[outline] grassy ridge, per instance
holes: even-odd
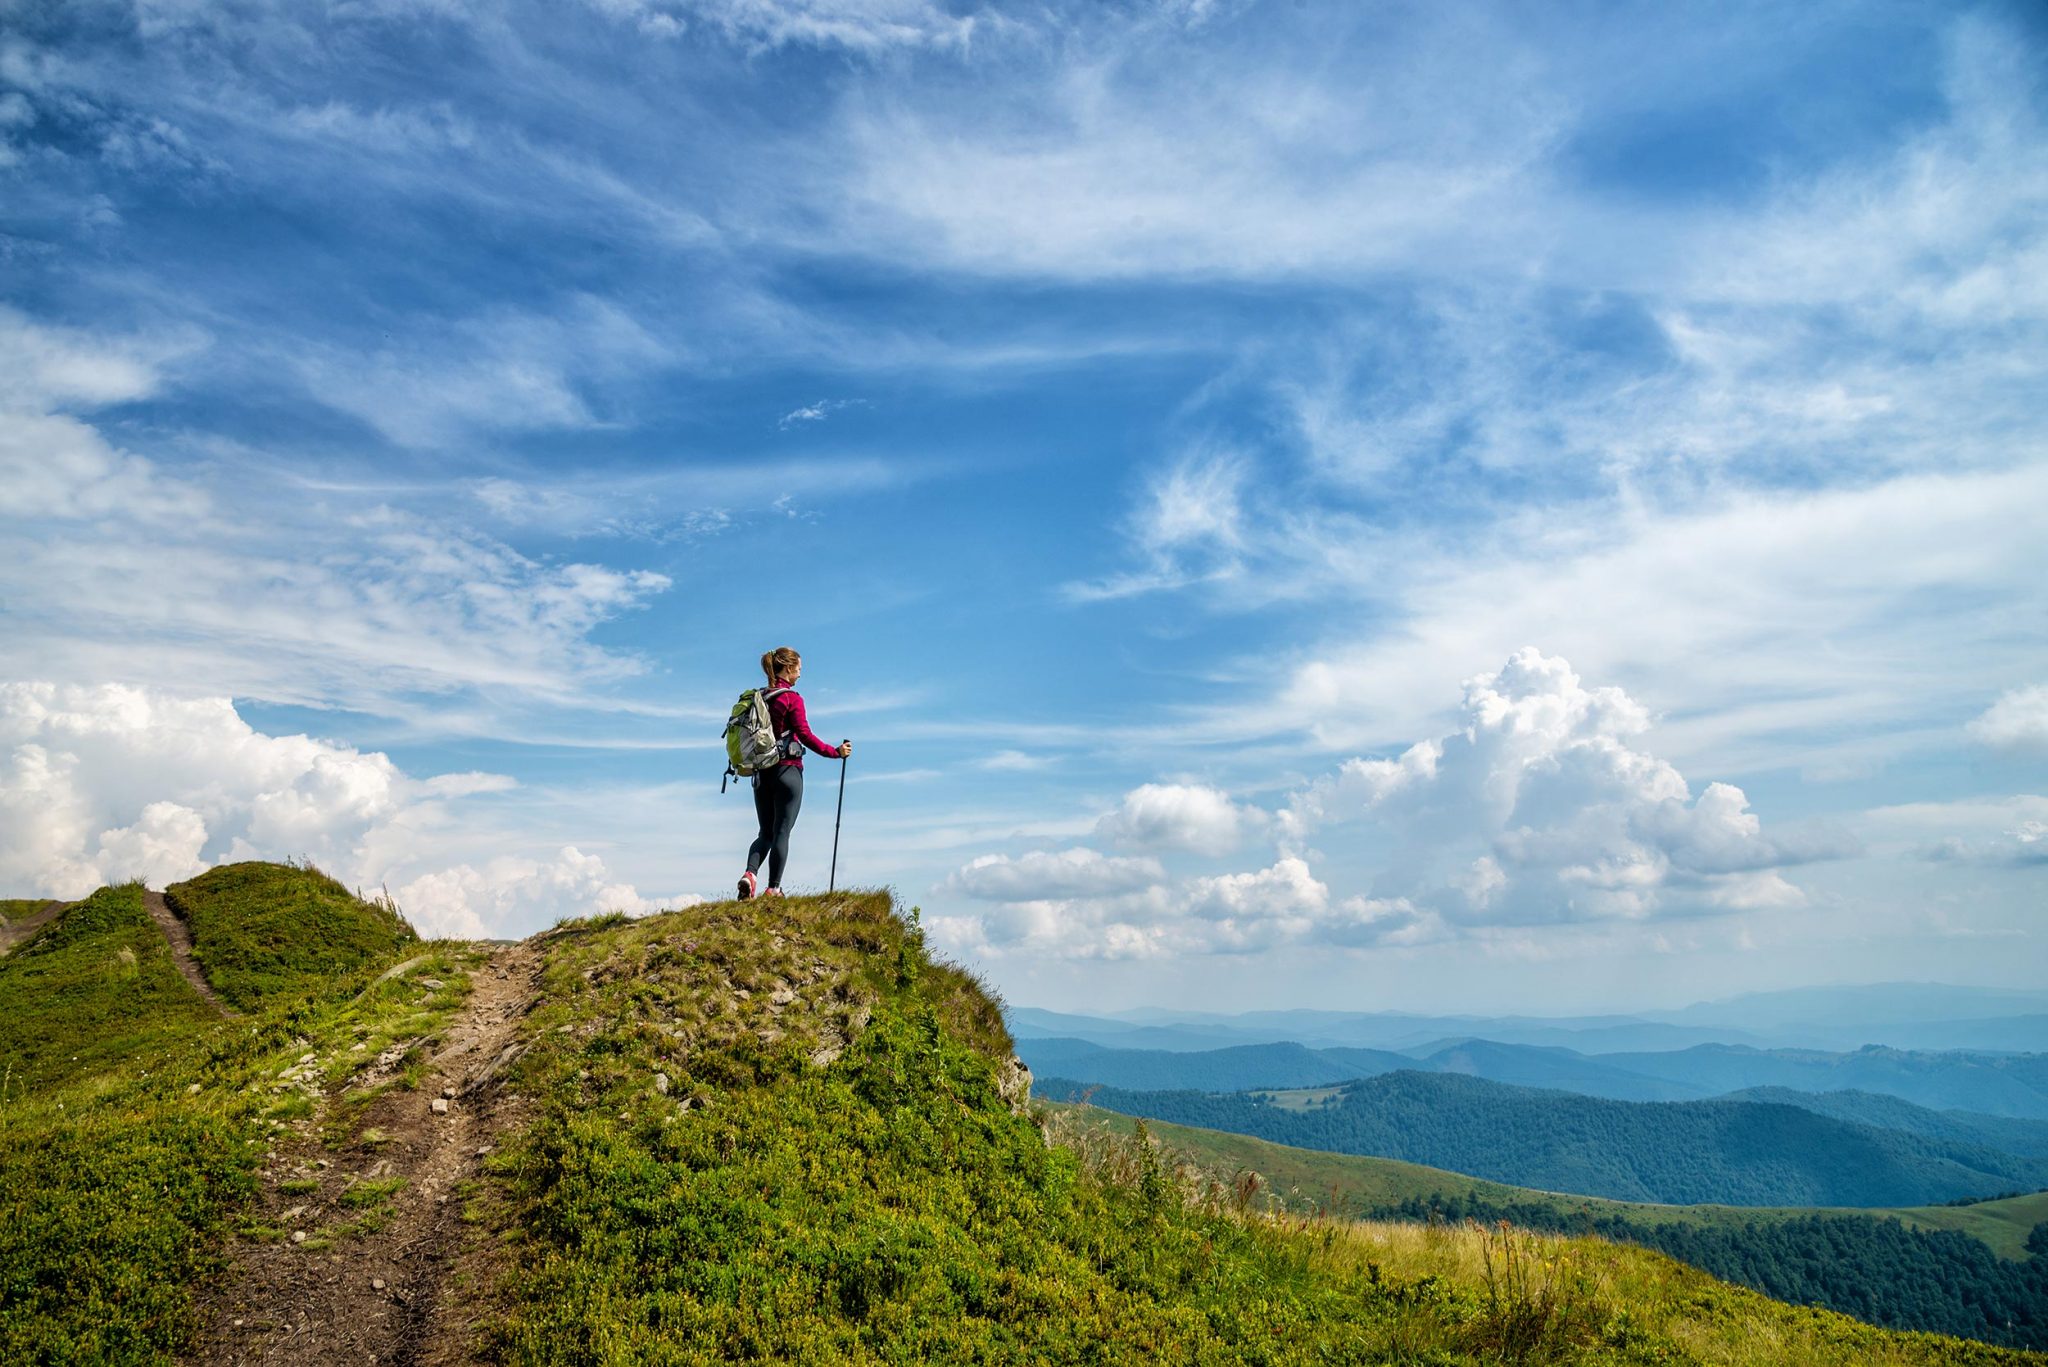
[[[551,945],[545,992],[515,1084],[538,1106],[536,1123],[500,1155],[492,1234],[514,1246],[519,1266],[502,1288],[493,1351],[508,1363],[685,1364],[755,1359],[810,1362],[1567,1363],[2020,1363],[2030,1356],[1934,1336],[1889,1334],[1827,1312],[1795,1309],[1722,1284],[1652,1253],[1595,1240],[1339,1224],[1260,1215],[1245,1193],[1175,1165],[1152,1141],[1076,1132],[1049,1148],[1035,1115],[1014,1111],[999,1089],[1000,1018],[969,980],[926,959],[919,933],[873,894],[706,906],[651,919],[572,926]]]
[[[133,1056],[158,1053],[217,1018],[215,1010],[180,975],[167,942],[144,910],[141,887],[134,884],[100,890],[70,909],[33,941],[0,960],[0,1077],[8,1078],[9,1095],[42,1091]]]
[[[1962,1206],[1942,1206],[1911,1208],[1890,1212],[1915,1227],[1956,1231],[1981,1240],[2002,1257],[2018,1260],[2029,1256],[2026,1244],[2032,1229],[2048,1220],[2048,1191]]]
[[[1346,1219],[1505,1220],[1532,1229],[1589,1233],[1659,1249],[1714,1274],[1795,1303],[1828,1306],[1891,1327],[1938,1330],[2003,1343],[2040,1347],[2048,1340],[2048,1268],[2001,1257],[1962,1230],[1974,1206],[1902,1212],[1647,1205],[1533,1191],[1396,1161],[1299,1149],[1226,1133],[1148,1122],[1151,1131],[1186,1160],[1210,1172],[1260,1174],[1274,1207],[1325,1211]],[[1987,1224],[2002,1221],[2008,1239],[2023,1244],[2047,1196],[1996,1202],[1977,1218]],[[1127,1137],[1137,1131],[1138,1121],[1094,1108],[1056,1107],[1064,1126],[1106,1136]]]
[[[332,1086],[389,1043],[439,1030],[466,990],[467,950],[437,946],[422,971],[440,971],[450,990],[425,1000],[407,981],[374,982],[383,964],[374,961],[308,995],[273,1001],[251,1016],[224,1021],[175,970],[164,937],[144,912],[138,886],[98,891],[27,947],[0,960],[0,1073],[9,1080],[0,1104],[0,1363],[173,1363],[195,1334],[193,1289],[216,1271],[271,1136],[306,1113],[305,1095],[278,1078],[309,1051],[323,1060],[323,1081]]]
[[[506,1363],[1041,1362],[1721,1364],[2015,1364],[2043,1359],[1949,1339],[1892,1334],[1734,1289],[1648,1252],[1594,1240],[1318,1221],[1261,1214],[1250,1195],[1179,1166],[1152,1140],[1077,1130],[1060,1145],[1004,1091],[1009,1043],[996,1005],[970,976],[928,960],[917,925],[894,916],[885,895],[864,894],[702,907],[634,922],[616,916],[568,926],[544,941],[543,1001],[523,1019],[528,1050],[511,1077],[534,1123],[504,1142],[473,1205],[481,1235],[513,1264],[490,1295],[489,1353]],[[0,960],[0,1022],[15,1021],[10,1048],[38,1029],[83,1035],[93,1022],[122,1021],[120,995],[165,1018],[160,1031],[114,1030],[104,1051],[31,1076],[0,1104],[0,1362],[173,1362],[193,1341],[192,1289],[214,1273],[266,1145],[286,1126],[309,1123],[309,1087],[331,1092],[390,1043],[431,1041],[463,998],[480,946],[414,945],[415,972],[383,978],[381,959],[230,1020],[177,1015],[192,989],[173,973],[125,975],[142,914],[134,889],[111,889],[28,958]]]
[[[166,900],[192,931],[194,957],[214,990],[237,1009],[252,1010],[274,995],[299,996],[318,991],[327,981],[373,962],[389,962],[419,938],[393,907],[360,899],[335,880],[314,869],[260,862],[219,866],[198,877],[166,888]]]
[[[1748,1207],[1636,1203],[1519,1187],[1398,1160],[1299,1148],[1227,1132],[1147,1120],[1150,1131],[1209,1170],[1252,1170],[1267,1178],[1272,1194],[1298,1207],[1304,1205],[1346,1217],[1432,1196],[1455,1196],[1481,1205],[1541,1204],[1555,1211],[1561,1223],[1616,1218],[1647,1226],[1678,1224],[1736,1230],[1749,1223],[1823,1215],[1893,1217],[1913,1228],[1971,1233],[2008,1260],[2026,1258],[2025,1242],[2034,1225],[2048,1219],[2048,1192],[1957,1206],[1886,1208]],[[1090,1124],[1119,1135],[1133,1134],[1137,1122],[1119,1113],[1055,1102],[1040,1102],[1053,1110],[1081,1112]]]
[[[37,898],[33,899],[0,899],[0,926],[28,915],[46,905],[49,899]]]

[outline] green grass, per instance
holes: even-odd
[[[246,1208],[267,1146],[280,1127],[307,1114],[307,1098],[280,1076],[313,1052],[316,1081],[331,1089],[392,1042],[440,1030],[463,996],[472,950],[435,944],[414,973],[441,976],[448,988],[427,993],[409,976],[378,982],[378,960],[293,998],[276,998],[246,1017],[224,1020],[176,972],[161,934],[143,911],[139,887],[101,889],[26,948],[0,960],[0,1070],[7,1083],[0,1107],[0,1363],[173,1363],[196,1333],[193,1290],[221,1269],[230,1237],[282,1237],[251,1221]]]
[[[1290,1111],[1304,1111],[1325,1103],[1342,1094],[1344,1090],[1340,1085],[1327,1087],[1275,1090],[1252,1093],[1266,1098],[1278,1109]]]
[[[1488,1205],[1537,1204],[1565,1215],[1622,1215],[1641,1223],[1687,1223],[1734,1226],[1776,1215],[1812,1215],[1814,1209],[1668,1205],[1627,1202],[1517,1187],[1400,1160],[1333,1153],[1289,1146],[1237,1134],[1146,1120],[1149,1131],[1207,1170],[1253,1170],[1267,1180],[1263,1201],[1276,1208],[1319,1211],[1347,1218],[1408,1200],[1427,1200],[1438,1195],[1476,1199]],[[1040,1103],[1055,1112],[1074,1112],[1074,1121],[1127,1137],[1138,1122],[1118,1113],[1060,1103]]]
[[[370,963],[389,963],[418,938],[393,905],[361,900],[339,883],[314,869],[268,863],[248,862],[217,867],[194,879],[167,887],[166,900],[191,929],[195,958],[213,989],[237,1009],[254,1010],[270,997],[315,993],[327,982]]]
[[[41,909],[52,899],[42,898],[32,899],[0,899],[0,929],[8,924]]]
[[[730,1362],[1447,1363],[2019,1363],[2041,1359],[1953,1339],[1887,1333],[1830,1313],[1796,1309],[1723,1284],[1653,1253],[1596,1240],[1348,1223],[1265,1213],[1230,1177],[1180,1167],[1150,1139],[1079,1128],[1050,1146],[1035,1114],[1015,1114],[997,1091],[997,1063],[1009,1050],[991,1000],[966,976],[928,961],[918,932],[875,894],[712,905],[635,922],[565,927],[549,944],[544,1006],[529,1018],[531,1047],[513,1078],[538,1115],[490,1164],[499,1199],[480,1204],[485,1243],[508,1248],[515,1265],[500,1286],[488,1351],[507,1364],[677,1364]],[[825,1063],[831,1044],[864,1020],[853,1044]]]
[[[1926,1228],[1952,1230],[1973,1236],[1988,1245],[2003,1258],[2020,1259],[2030,1257],[2024,1245],[2033,1227],[2048,1220],[2048,1191],[2033,1194],[1958,1206],[1919,1207],[1882,1213],[1894,1214],[1911,1224]]]
[[[134,884],[100,890],[74,907],[33,941],[0,960],[0,1080],[9,1096],[36,1092],[101,1071],[116,1061],[159,1053],[218,1020],[217,1012],[180,976],[168,944],[143,907],[141,886]]]
[[[1152,1139],[1010,1107],[998,1085],[1010,1044],[993,1000],[970,975],[928,959],[919,930],[878,893],[704,906],[657,917],[567,925],[545,941],[541,1004],[521,1021],[530,1047],[508,1079],[528,1127],[503,1138],[480,1180],[452,1192],[479,1249],[498,1250],[473,1294],[488,1313],[483,1349],[505,1364],[1049,1362],[1748,1364],[2006,1364],[2044,1359],[1950,1339],[1894,1334],[1729,1287],[1647,1251],[1597,1241],[1407,1225],[1364,1226],[1262,1208],[1230,1173],[1182,1164]],[[404,944],[409,970],[383,978],[397,946],[342,975],[307,973],[303,990],[267,989],[243,1018],[197,1013],[190,987],[149,954],[137,889],[105,889],[25,958],[0,961],[0,1034],[21,1067],[0,1111],[0,1362],[171,1363],[193,1347],[193,1289],[218,1272],[231,1238],[281,1239],[247,1203],[272,1137],[332,1121],[341,1085],[381,1051],[438,1033],[463,1001],[481,946]],[[303,1248],[330,1247],[389,1219],[397,1184],[359,1183]],[[330,1094],[316,1112],[305,1103],[305,1078]]]
[[[1955,1230],[1981,1239],[2003,1258],[2025,1259],[2024,1243],[2034,1225],[2048,1218],[2048,1192],[1954,1207],[1868,1208],[1765,1207],[1639,1203],[1522,1188],[1398,1160],[1298,1148],[1231,1133],[1147,1120],[1151,1132],[1204,1168],[1220,1171],[1254,1170],[1268,1180],[1265,1201],[1287,1208],[1351,1216],[1415,1200],[1453,1196],[1491,1206],[1537,1205],[1557,1213],[1561,1225],[1583,1224],[1604,1217],[1619,1217],[1640,1225],[1680,1224],[1731,1229],[1775,1219],[1802,1219],[1815,1215],[1896,1217],[1913,1228]],[[1118,1135],[1131,1135],[1137,1122],[1118,1113],[1057,1103],[1040,1103]]]

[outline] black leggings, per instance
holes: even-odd
[[[748,872],[758,872],[764,857],[768,860],[768,886],[780,888],[787,859],[790,835],[801,805],[803,792],[803,770],[795,764],[785,764],[758,774],[754,780],[754,798],[760,833],[749,848]]]

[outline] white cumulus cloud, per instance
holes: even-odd
[[[2002,696],[1985,712],[1969,724],[1969,734],[1982,743],[1997,748],[2048,754],[2048,685],[2037,684],[2012,690]]]
[[[1227,794],[1209,786],[1178,784],[1145,784],[1127,793],[1119,807],[1099,821],[1096,834],[1122,847],[1149,850],[1177,850],[1200,854],[1223,855],[1237,849],[1247,833],[1264,823],[1262,812],[1235,804]]]
[[[503,792],[516,785],[502,774],[456,773],[416,780],[383,755],[303,735],[272,736],[249,726],[226,697],[189,697],[132,685],[0,683],[0,886],[12,894],[78,897],[103,884],[138,877],[158,887],[231,860],[307,858],[353,886],[399,888],[399,903],[425,934],[522,935],[560,916],[619,909],[635,914],[702,900],[691,896],[647,897],[608,871],[601,858],[569,846],[547,859],[508,854],[451,864],[447,805]]]
[[[652,898],[641,895],[631,884],[613,878],[600,858],[566,845],[550,861],[504,855],[478,868],[468,863],[422,875],[398,887],[396,900],[416,925],[435,934],[479,938],[500,933],[507,926],[533,927],[563,917],[619,911],[633,916],[690,906],[706,900],[700,895],[683,893]]]
[[[1847,838],[1825,834],[1790,838],[1768,835],[1739,787],[1712,782],[1696,797],[1677,768],[1640,748],[1637,738],[1651,727],[1647,711],[1617,687],[1586,687],[1566,661],[1525,647],[1497,670],[1467,683],[1460,731],[1418,743],[1391,760],[1356,759],[1295,795],[1281,817],[1284,837],[1298,843],[1326,824],[1371,822],[1395,833],[1396,850],[1376,886],[1470,926],[1645,918],[1662,912],[1748,909],[1797,905],[1803,896],[1777,869],[1846,852]]]

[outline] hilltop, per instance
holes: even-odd
[[[0,1358],[10,1361],[151,1361],[715,1363],[735,1360],[1063,1362],[2026,1363],[2039,1357],[1930,1335],[1896,1334],[1738,1290],[1654,1253],[1590,1238],[1321,1219],[1267,1208],[1257,1177],[1181,1165],[1152,1139],[1076,1132],[1030,1102],[995,1000],[972,977],[929,956],[917,920],[873,892],[573,921],[514,946],[417,941],[390,907],[357,899],[308,870],[246,865],[164,890],[184,946],[139,886],[109,888],[63,910],[0,960],[0,1270]]]

